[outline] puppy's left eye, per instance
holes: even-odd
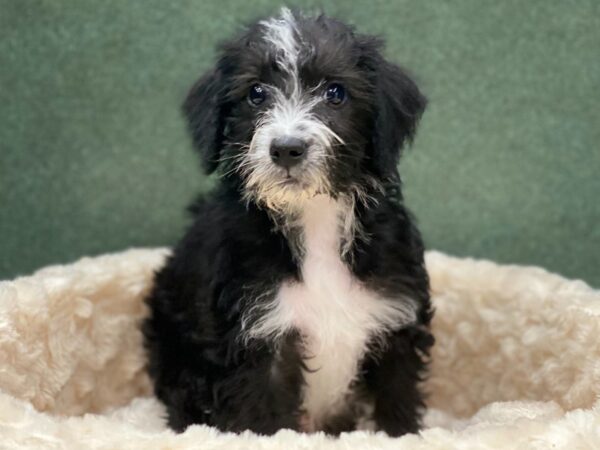
[[[249,103],[253,106],[257,106],[261,104],[265,101],[267,94],[265,89],[262,85],[258,84],[254,84],[250,89],[248,95],[248,99]]]
[[[338,83],[331,83],[325,91],[325,98],[327,102],[334,106],[338,106],[342,104],[347,99],[346,92],[344,86]]]

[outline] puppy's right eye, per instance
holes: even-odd
[[[248,99],[249,103],[253,106],[257,106],[261,104],[265,101],[267,94],[265,89],[262,85],[258,84],[254,84],[250,89],[248,95]]]

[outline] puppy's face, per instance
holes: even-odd
[[[287,210],[320,192],[334,196],[362,192],[367,184],[397,176],[396,167],[402,142],[411,138],[426,102],[415,85],[400,68],[385,61],[379,52],[380,42],[373,38],[356,35],[350,27],[327,17],[305,18],[283,9],[280,16],[259,22],[251,27],[240,37],[224,45],[217,67],[195,85],[184,105],[195,141],[203,153],[205,165],[209,173],[219,167],[224,177],[238,183],[244,197],[275,210]]]

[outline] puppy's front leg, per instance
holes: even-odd
[[[373,419],[378,430],[382,430],[391,436],[398,436],[408,433],[413,433],[419,430],[421,417],[425,407],[422,394],[418,385],[423,376],[426,364],[424,360],[433,342],[433,338],[426,329],[411,326],[395,332],[389,336],[387,344],[382,350],[367,358],[364,364],[364,379],[367,389],[374,403]]]
[[[210,372],[199,373],[190,365],[169,366],[170,374],[162,373],[157,380],[157,395],[165,402],[168,411],[169,425],[177,431],[183,431],[191,424],[204,424],[215,426],[223,431],[240,432],[250,430],[260,434],[272,434],[283,428],[299,430],[301,376],[298,363],[294,366],[288,355],[283,359],[274,352],[263,347],[245,351],[237,356],[235,364],[214,366]],[[199,351],[200,355],[207,352]]]
[[[292,342],[294,338],[290,337],[276,351],[264,345],[254,345],[249,349],[244,349],[241,363],[227,369],[227,374],[213,383],[213,395],[214,401],[213,424],[222,430],[237,431],[250,430],[262,434],[272,434],[283,428],[298,430],[300,419],[300,390],[302,385],[301,362]]]

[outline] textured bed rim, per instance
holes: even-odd
[[[153,273],[168,253],[163,249],[129,251],[80,260],[72,265],[47,267],[28,277],[0,283],[0,448],[155,448],[268,449],[317,448],[330,449],[413,448],[600,448],[600,294],[582,282],[568,280],[539,268],[498,265],[490,262],[453,258],[434,251],[426,255],[437,313],[433,325],[436,340],[430,377],[425,387],[430,393],[427,428],[419,434],[393,440],[382,434],[355,432],[333,439],[320,434],[300,435],[285,429],[273,437],[224,434],[205,426],[193,426],[179,436],[164,428],[161,406],[150,396],[137,324],[145,312],[142,302]]]

